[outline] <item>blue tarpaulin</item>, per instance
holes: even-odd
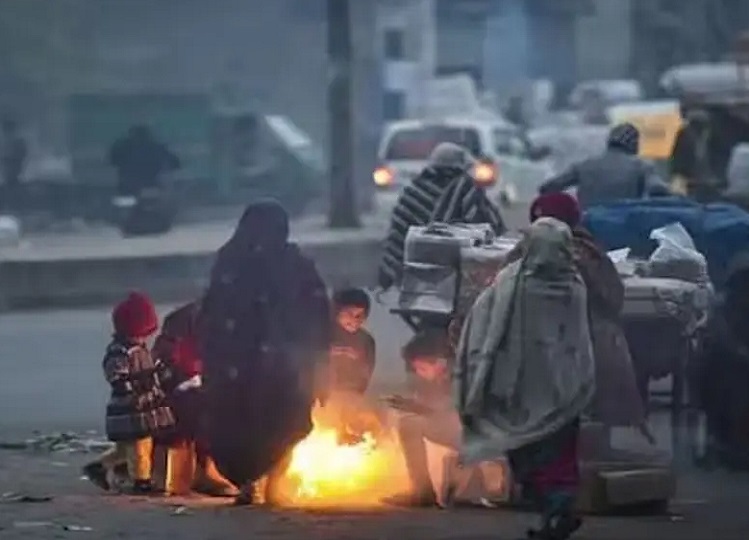
[[[730,267],[740,256],[749,254],[749,213],[732,204],[716,203],[703,205],[687,199],[678,197],[668,197],[643,200],[628,200],[608,205],[591,208],[584,213],[583,224],[593,235],[603,248],[610,250],[630,247],[633,256],[647,258],[657,246],[649,236],[653,230],[676,222],[681,223],[693,238],[697,249],[707,258],[709,274],[717,289],[723,288]]]

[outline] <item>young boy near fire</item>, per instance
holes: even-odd
[[[408,375],[409,396],[396,395],[387,399],[388,405],[400,413],[397,423],[397,430],[412,485],[411,491],[389,499],[388,503],[400,506],[414,506],[423,507],[436,506],[438,501],[429,472],[426,441],[457,450],[461,441],[461,426],[459,417],[452,400],[450,363],[453,353],[446,334],[440,331],[425,331],[418,334],[408,342],[402,351]]]
[[[363,397],[368,388],[374,371],[376,360],[376,347],[374,337],[364,328],[370,312],[371,305],[368,293],[361,289],[352,288],[335,291],[332,298],[333,316],[333,327],[327,378],[328,398],[326,409],[338,415],[338,421],[344,439],[357,439],[363,432],[376,430],[379,424],[374,415],[368,412]]]
[[[166,402],[166,394],[172,379],[171,373],[164,364],[153,358],[146,341],[158,331],[158,317],[153,303],[147,296],[134,292],[113,309],[112,320],[114,329],[112,341],[107,347],[103,363],[104,376],[111,387],[111,395],[106,410],[106,430],[109,440],[115,443],[115,447],[84,468],[84,474],[95,484],[104,489],[111,489],[110,481],[116,467],[126,461],[128,474],[134,494],[151,494],[157,491],[152,481],[152,471],[154,439],[170,436],[175,426],[175,417]]]

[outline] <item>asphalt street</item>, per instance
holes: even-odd
[[[253,511],[248,513],[194,508],[195,501],[152,503],[102,496],[78,479],[78,467],[88,456],[35,454],[0,451],[0,492],[54,494],[54,504],[43,505],[0,504],[0,535],[9,538],[57,538],[71,534],[68,525],[92,527],[98,538],[153,540],[174,535],[191,540],[218,539],[245,533],[257,538],[292,539],[305,535],[323,539],[366,538],[381,540],[391,538],[425,539],[514,540],[529,523],[530,516],[505,512],[488,513],[465,510],[446,512],[308,513]],[[46,434],[59,431],[101,431],[108,388],[101,375],[101,358],[110,332],[108,308],[0,315],[0,442],[21,440],[36,431]],[[583,540],[647,540],[651,538],[688,540],[746,540],[749,529],[745,509],[749,499],[749,479],[744,475],[719,471],[710,474],[686,471],[680,474],[678,494],[668,515],[590,520],[579,537]],[[398,352],[411,331],[384,307],[376,304],[369,325],[379,344],[374,388],[394,387],[404,381],[404,368]],[[615,434],[615,446],[647,448],[633,433],[625,430]],[[668,451],[669,431],[663,417],[654,419],[660,450]],[[175,505],[189,505],[184,518],[173,520]]]
[[[35,431],[46,433],[65,430],[80,432],[102,429],[104,409],[109,390],[101,371],[101,359],[111,333],[109,308],[0,314],[0,396],[0,439],[12,439],[26,436]],[[406,375],[399,351],[413,333],[398,317],[388,311],[395,299],[393,295],[385,295],[381,304],[373,299],[373,307],[368,326],[377,341],[377,362],[373,384],[373,393],[397,390],[403,383]],[[670,451],[670,434],[666,418],[658,417],[654,422],[661,451]],[[630,430],[621,430],[614,435],[618,445],[642,450],[644,442]],[[169,310],[169,306],[159,306],[163,315]]]

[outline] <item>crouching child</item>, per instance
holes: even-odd
[[[157,491],[152,481],[152,473],[154,438],[169,437],[175,427],[175,418],[166,401],[167,390],[172,382],[172,375],[164,364],[154,359],[147,345],[147,340],[158,331],[158,317],[153,303],[147,296],[137,293],[131,293],[128,298],[116,306],[112,315],[114,330],[113,339],[107,347],[103,363],[105,377],[111,388],[111,395],[106,410],[106,430],[109,440],[115,443],[115,448],[84,468],[84,473],[97,485],[108,490],[112,469],[124,461],[127,465],[128,474],[134,494],[151,494]]]
[[[327,384],[328,404],[325,409],[334,411],[338,416],[337,423],[344,440],[356,440],[365,432],[379,432],[381,424],[378,417],[367,406],[364,396],[372,379],[376,361],[376,345],[373,336],[366,330],[365,326],[370,310],[370,300],[367,292],[361,289],[344,289],[335,292],[333,296],[333,327],[328,366],[328,375],[322,384]]]
[[[176,429],[173,436],[166,443],[164,482],[165,491],[170,494],[183,495],[195,490],[208,495],[220,497],[236,497],[240,491],[220,474],[208,451],[200,420],[204,411],[205,399],[202,383],[203,368],[198,348],[196,327],[200,304],[193,301],[169,313],[164,320],[161,331],[154,344],[153,356],[168,365],[173,377],[173,388],[167,397],[176,419]]]
[[[438,501],[429,472],[426,441],[457,451],[461,441],[461,428],[460,419],[452,401],[450,363],[453,353],[447,337],[442,331],[426,331],[416,335],[403,349],[402,353],[406,364],[410,394],[405,396],[397,395],[387,399],[388,405],[400,413],[397,422],[399,437],[411,483],[411,491],[388,499],[387,503],[399,506],[422,507],[438,506]]]

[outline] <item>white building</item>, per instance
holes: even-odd
[[[423,91],[426,81],[434,76],[436,65],[436,26],[434,0],[380,0],[377,27],[383,73],[383,117],[387,120],[419,115],[423,108],[425,99]]]

